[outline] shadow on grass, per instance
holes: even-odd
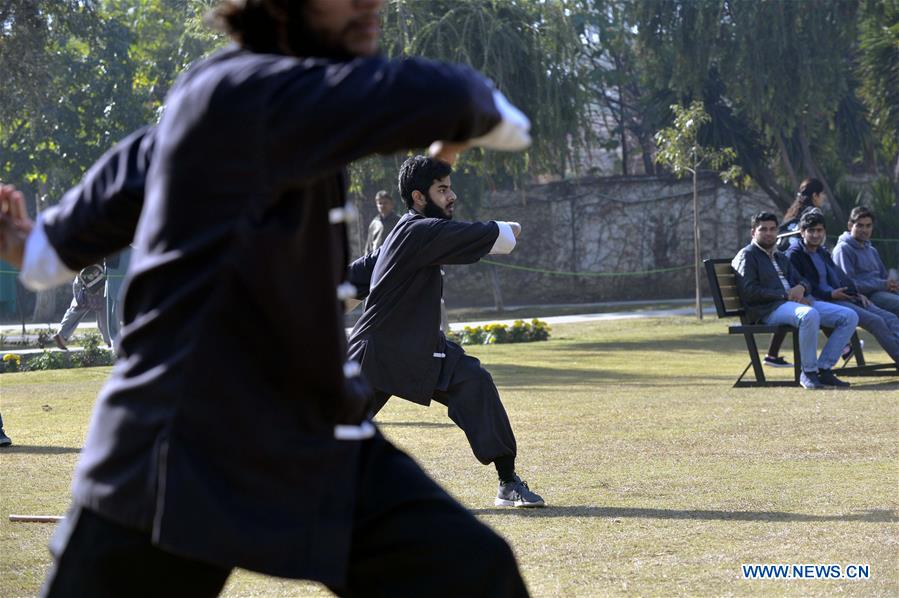
[[[82,448],[70,447],[44,446],[26,445],[14,444],[1,450],[0,454],[20,453],[23,454],[76,454],[81,452]]]
[[[566,386],[594,387],[603,384],[615,384],[658,379],[655,375],[648,376],[633,372],[626,372],[608,371],[593,369],[572,369],[561,366],[557,367],[547,367],[511,364],[490,364],[485,367],[491,374],[498,386],[507,387]]]
[[[599,340],[595,341],[566,343],[562,350],[597,352],[641,351],[662,352],[670,354],[689,352],[728,353],[746,353],[746,346],[742,336],[728,336],[725,331],[720,335],[685,335],[672,338],[659,339],[655,338]],[[768,335],[758,335],[756,341],[760,349],[768,346]]]
[[[835,515],[816,515],[771,511],[686,510],[645,508],[613,507],[565,506],[554,507],[550,506],[545,508],[529,509],[487,508],[470,510],[475,514],[494,515],[505,514],[530,517],[580,517],[623,518],[687,520],[718,520],[776,522],[809,522],[854,521],[884,523],[899,522],[896,511],[875,509],[859,513]]]
[[[401,427],[424,428],[452,428],[457,427],[452,423],[430,422],[384,422],[375,420],[375,423],[380,427]]]

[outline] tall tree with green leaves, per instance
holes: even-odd
[[[397,57],[413,55],[469,64],[491,78],[507,97],[531,118],[534,144],[526,154],[511,154],[474,150],[463,153],[457,165],[453,184],[461,187],[468,205],[476,204],[480,196],[488,189],[515,185],[535,173],[566,175],[576,161],[575,154],[585,142],[583,133],[584,91],[577,78],[578,37],[570,25],[563,3],[534,0],[391,0],[384,11],[382,47],[388,56]],[[369,194],[395,178],[401,158],[371,158],[351,167],[353,192]]]
[[[676,104],[671,106],[674,117],[674,126],[663,129],[656,134],[656,142],[659,149],[656,158],[657,162],[668,166],[678,178],[692,174],[695,301],[697,319],[703,319],[701,303],[701,242],[699,213],[698,176],[701,168],[718,171],[733,162],[736,157],[734,150],[730,148],[717,149],[705,146],[700,142],[700,132],[703,126],[707,126],[711,119],[700,101],[694,101],[687,108]],[[741,174],[738,166],[731,166],[719,174],[725,182],[736,178]]]

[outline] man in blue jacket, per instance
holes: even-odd
[[[893,314],[874,305],[864,294],[860,293],[848,276],[835,264],[824,245],[826,234],[824,215],[816,209],[802,215],[799,224],[801,240],[789,248],[786,253],[792,264],[803,278],[810,283],[812,296],[821,301],[836,304],[852,310],[858,315],[859,325],[873,335],[892,359],[899,364],[899,319]]]
[[[847,232],[842,233],[834,250],[833,260],[853,282],[860,293],[864,294],[877,306],[899,316],[899,280],[889,279],[886,268],[877,251],[870,242],[874,224],[874,215],[867,207],[859,206],[851,211]]]
[[[752,242],[738,252],[732,262],[736,275],[738,291],[746,307],[746,317],[749,322],[759,322],[770,325],[791,325],[798,328],[802,372],[800,378],[801,385],[808,390],[829,387],[847,388],[849,384],[838,379],[831,370],[840,357],[841,350],[853,333],[859,318],[853,311],[837,305],[815,301],[808,293],[812,286],[797,273],[786,256],[776,250],[777,216],[769,212],[760,212],[753,217],[751,223]],[[821,325],[835,328],[817,359],[817,337]]]

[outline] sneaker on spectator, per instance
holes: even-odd
[[[516,475],[513,481],[502,483],[504,482],[500,482],[497,496],[495,500],[495,506],[504,507],[544,507],[545,503],[542,497],[529,490],[527,483],[523,481]]]
[[[817,390],[826,388],[819,378],[818,372],[810,372],[802,371],[800,375],[800,385],[804,388],[810,390]]]
[[[831,369],[819,369],[818,376],[820,382],[826,386],[833,387],[840,389],[846,389],[850,387],[850,383],[840,380],[836,377]]]
[[[7,447],[12,445],[12,441],[5,433],[1,427],[0,430],[0,447]]]
[[[783,368],[792,367],[792,364],[786,361],[783,357],[779,356],[774,357],[766,355],[764,359],[764,365],[768,366],[773,367]]]

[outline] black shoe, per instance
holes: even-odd
[[[527,483],[523,481],[516,475],[513,481],[507,482],[500,482],[497,496],[495,500],[495,506],[504,507],[544,507],[545,503],[542,497],[529,490]]]
[[[777,356],[778,357],[765,356],[764,361],[764,365],[766,366],[783,368],[792,367],[792,364],[786,361],[783,357]]]
[[[800,377],[800,384],[803,388],[811,390],[817,390],[826,388],[819,378],[819,372],[810,372],[802,371]]]
[[[68,348],[59,333],[52,335],[52,339],[57,346],[59,348],[64,351],[68,351]]]
[[[818,375],[820,382],[826,386],[833,387],[840,389],[846,389],[850,387],[850,383],[838,379],[833,373],[832,369],[819,369]]]
[[[12,441],[5,433],[1,427],[0,430],[0,447],[7,447],[12,445]]]

